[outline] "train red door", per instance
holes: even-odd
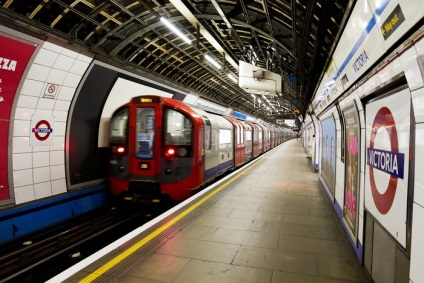
[[[158,182],[158,177],[160,173],[160,147],[162,123],[162,105],[159,97],[151,96],[145,97],[137,97],[132,100],[130,109],[129,140],[129,190],[133,193],[143,195],[155,196],[160,194],[160,188]]]

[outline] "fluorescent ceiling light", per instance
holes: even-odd
[[[238,81],[238,80],[235,76],[235,75],[229,73],[228,76],[233,82],[237,83]]]
[[[218,63],[208,55],[205,55],[205,59],[207,60],[218,69],[222,68],[220,67],[222,66]]]
[[[191,44],[191,40],[186,36],[178,29],[165,18],[163,17],[162,16],[160,20],[170,29],[182,39],[186,42],[186,43]]]

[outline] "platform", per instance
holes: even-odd
[[[365,282],[360,268],[341,226],[309,160],[303,150],[300,140],[291,140],[270,151],[259,159],[238,171],[184,204],[155,224],[150,224],[105,250],[101,251],[54,278],[48,282],[185,282],[303,282]]]

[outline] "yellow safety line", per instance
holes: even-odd
[[[79,281],[81,283],[91,282],[102,275],[109,270],[143,246],[161,233],[191,212],[224,188],[230,184],[246,172],[258,164],[258,163],[264,159],[261,159],[256,162],[245,169],[210,193],[193,205],[154,231],[114,258],[108,262],[104,265],[93,272],[88,276]]]

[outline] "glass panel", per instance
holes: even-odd
[[[224,129],[220,129],[219,132],[219,144],[221,145],[226,144],[230,144],[231,142],[232,135],[231,134],[231,130]]]
[[[210,150],[211,149],[212,141],[212,132],[210,120],[205,116],[202,116],[205,122],[205,148],[206,150]]]
[[[137,110],[136,131],[137,135],[136,136],[136,154],[135,152],[137,158],[145,159],[149,159],[153,158],[154,146],[154,136],[155,114],[155,108],[138,108]]]
[[[192,142],[192,137],[193,125],[192,121],[181,113],[176,111],[172,109],[165,109],[165,145],[176,145],[191,146]]]
[[[241,142],[240,138],[241,134],[240,126],[237,124],[236,123],[237,131],[237,144],[240,144]]]
[[[252,138],[252,131],[248,130],[246,132],[246,141],[250,141]]]
[[[119,110],[112,116],[110,124],[110,143],[114,143],[125,144],[127,143],[127,134],[128,134],[127,130],[128,112],[128,108],[124,108]]]

